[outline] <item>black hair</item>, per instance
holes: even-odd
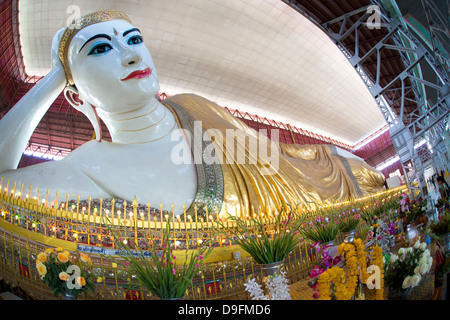
[[[439,181],[444,183],[445,184],[448,191],[446,192],[450,192],[450,188],[448,184],[443,176],[439,176],[436,179],[436,181],[440,182]]]

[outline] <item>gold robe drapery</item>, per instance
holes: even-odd
[[[212,101],[193,94],[180,94],[164,100],[164,104],[169,107],[176,116],[180,126],[184,129],[190,127],[190,132],[195,136],[192,121],[201,121],[202,135],[206,131],[211,138],[216,156],[216,167],[206,167],[198,166],[197,173],[200,178],[198,188],[202,193],[194,203],[198,205],[203,201],[209,206],[209,211],[218,206],[220,213],[242,215],[263,212],[277,213],[284,204],[296,205],[301,204],[308,206],[314,203],[321,203],[350,200],[383,190],[385,179],[382,174],[356,157],[344,157],[338,153],[336,147],[328,145],[318,145],[278,144],[278,166],[274,167],[249,148],[252,143],[266,138],[249,127]],[[234,138],[233,151],[225,136],[230,130],[241,131],[247,138],[247,143]],[[244,151],[246,162],[237,161],[239,153]],[[202,180],[204,176],[211,177],[214,181],[209,183]],[[263,174],[273,168],[273,175]],[[197,147],[197,151],[193,149],[193,153],[206,150]],[[194,146],[193,140],[190,145]]]

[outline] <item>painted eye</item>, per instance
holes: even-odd
[[[112,50],[112,46],[108,44],[104,43],[102,44],[96,45],[89,51],[88,55],[97,55],[105,53],[111,50]]]
[[[143,42],[143,37],[139,35],[137,35],[132,37],[126,42],[130,45],[135,45],[139,44]]]

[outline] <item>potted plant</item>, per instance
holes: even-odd
[[[68,251],[60,247],[55,248],[49,248],[37,255],[36,263],[36,267],[42,281],[50,287],[56,298],[60,294],[64,300],[73,300],[77,299],[79,294],[94,289],[94,284],[90,275],[85,266],[91,264],[91,259],[86,255],[80,252],[79,259],[72,258]]]
[[[328,217],[319,216],[313,221],[304,224],[300,230],[300,233],[306,238],[311,240],[315,243],[320,242],[321,244],[328,245],[328,244],[333,245],[336,238],[339,232],[339,227],[337,223]]]
[[[230,216],[226,219],[231,223],[235,223],[235,227],[226,227],[221,221],[216,221],[221,228],[216,228],[217,232],[221,233],[231,241],[235,242],[245,251],[250,254],[255,261],[262,266],[263,271],[266,275],[275,274],[280,268],[284,260],[288,255],[298,244],[300,239],[297,234],[299,229],[302,218],[295,214],[291,207],[289,206],[291,210],[287,213],[286,219],[283,219],[284,206],[277,215],[273,226],[268,226],[260,217],[256,218],[249,218],[247,222],[241,218],[234,216]]]
[[[346,213],[344,211],[339,217],[337,224],[340,232],[344,233],[344,237],[351,235],[355,236],[354,235],[359,224],[361,215],[358,212],[356,215],[354,211],[350,211]]]
[[[174,254],[174,245],[170,237],[171,232],[170,223],[166,223],[166,226],[161,228],[161,239],[156,239],[150,231],[150,258],[146,258],[144,253],[138,245],[133,245],[124,242],[117,231],[109,227],[112,236],[115,242],[116,247],[122,251],[120,257],[126,260],[127,271],[131,274],[135,275],[141,285],[147,289],[158,298],[167,300],[178,299],[182,299],[204,259],[210,254],[213,249],[211,245],[211,239],[201,242],[196,250],[185,250],[185,255],[183,263],[178,263],[177,258]],[[134,252],[129,246],[133,246]]]

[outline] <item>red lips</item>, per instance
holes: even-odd
[[[152,73],[151,69],[149,68],[147,68],[143,70],[138,70],[133,72],[123,79],[121,79],[121,81],[125,81],[131,79],[139,79],[147,77],[151,75]]]

